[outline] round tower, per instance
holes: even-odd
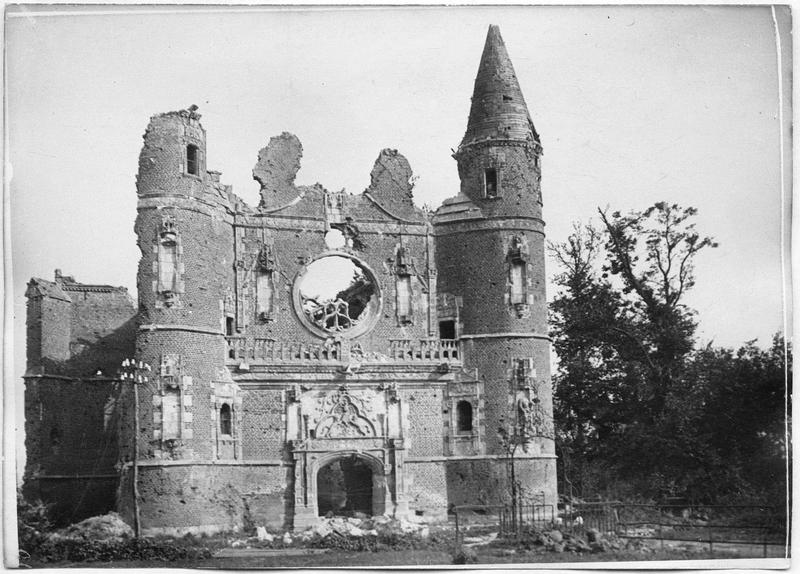
[[[556,504],[556,483],[545,281],[545,242],[540,185],[542,148],[497,25],[490,26],[476,79],[466,134],[455,154],[461,185],[460,195],[445,202],[434,217],[439,294],[460,301],[457,332],[467,370],[475,368],[485,388],[479,423],[483,428],[482,447],[502,501],[515,492],[528,502]],[[515,475],[517,485],[511,486],[511,475]],[[515,468],[509,468],[512,455]]]
[[[206,137],[194,108],[153,116],[144,135],[137,180],[138,208],[135,230],[141,254],[137,281],[139,301],[136,359],[151,366],[148,383],[139,385],[138,420],[139,497],[142,530],[151,533],[175,524],[225,529],[228,517],[215,517],[213,509],[204,509],[204,492],[182,493],[190,463],[208,463],[217,459],[215,434],[216,408],[212,403],[215,386],[231,381],[224,367],[226,351],[224,305],[233,281],[233,246],[232,215],[218,183],[218,175],[205,169]],[[184,461],[186,465],[176,465],[174,461]]]

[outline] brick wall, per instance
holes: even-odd
[[[69,352],[71,315],[71,302],[44,296],[28,298],[27,346],[28,369],[44,368],[52,372],[60,372],[62,363],[70,358]]]
[[[407,499],[410,512],[427,518],[440,519],[446,517],[448,502],[447,480],[444,462],[418,462],[410,463],[406,462],[405,469],[407,473],[406,480]]]
[[[511,500],[510,465],[506,460],[490,459],[488,460],[465,460],[448,462],[446,466],[447,494],[449,502],[455,505],[487,504],[509,504]],[[521,488],[521,499],[530,503],[542,503],[555,505],[557,501],[555,474],[556,470],[555,459],[522,459],[515,460],[515,474]]]
[[[406,416],[406,425],[404,429],[408,456],[412,457],[431,456],[439,456],[443,454],[444,435],[443,414],[443,389],[434,387],[435,388],[419,388],[403,390],[400,394]]]
[[[244,527],[266,526],[277,529],[286,528],[289,519],[287,509],[291,507],[291,497],[285,493],[291,470],[281,466],[206,465],[141,466],[139,470],[140,511],[142,519],[142,529],[145,534],[164,534],[207,533],[219,531],[240,530]],[[122,499],[120,510],[124,517],[131,518],[130,475],[126,474],[120,488]]]
[[[282,392],[269,390],[252,390],[245,393],[242,403],[241,431],[242,435],[242,453],[244,460],[250,460],[281,459],[284,454],[284,440],[285,432],[283,420]]]
[[[109,381],[73,381],[32,377],[26,380],[25,401],[26,448],[27,454],[24,491],[30,499],[40,498],[46,503],[54,505],[54,518],[60,522],[83,519],[98,510],[105,511],[114,508],[116,483],[116,465],[119,453],[118,441],[121,383]]]

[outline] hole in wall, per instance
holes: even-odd
[[[309,264],[299,284],[299,293],[302,312],[309,321],[317,327],[329,332],[339,332],[348,330],[367,320],[377,306],[377,295],[376,280],[367,269],[351,258],[333,255],[320,258]]]
[[[346,240],[344,235],[341,230],[337,229],[330,229],[325,235],[324,239],[326,246],[330,249],[340,249],[346,246]]]

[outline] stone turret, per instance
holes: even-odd
[[[539,139],[529,113],[512,64],[508,54],[498,26],[492,25],[489,29],[475,82],[467,130],[461,143],[460,148],[489,139],[528,140],[539,143]]]
[[[532,501],[557,502],[554,445],[552,439],[552,406],[545,292],[544,248],[545,244],[540,185],[542,148],[498,27],[490,25],[476,80],[467,130],[456,153],[462,193],[444,203],[434,216],[440,299],[460,302],[457,330],[467,369],[477,369],[486,394],[477,416],[479,425],[486,430],[481,438],[481,453],[488,456],[504,455],[505,450],[496,430],[503,426],[522,424],[532,438],[519,448],[516,474],[525,495]],[[499,486],[498,503],[511,491],[504,468],[486,462]],[[454,468],[451,474],[461,476],[481,476],[479,469]],[[470,492],[481,487],[477,484],[458,484],[451,478],[451,489]]]
[[[205,131],[199,121],[200,117],[193,108],[153,116],[145,133],[137,180],[138,212],[135,228],[141,253],[137,279],[139,296],[138,330],[136,340],[136,359],[151,366],[150,381],[139,390],[139,456],[171,493],[178,491],[181,477],[170,461],[209,461],[217,459],[216,406],[209,400],[218,384],[226,384],[230,378],[225,369],[226,353],[224,303],[233,283],[233,207],[229,187],[219,184],[219,173],[205,171]],[[145,486],[140,486],[142,495],[142,529],[155,532],[163,526],[161,519],[192,524],[202,515],[203,497],[195,497],[183,504],[176,497],[150,495]],[[121,509],[128,517],[130,500],[122,499]],[[124,478],[120,493],[130,492]],[[171,509],[168,516],[160,510],[166,507]]]

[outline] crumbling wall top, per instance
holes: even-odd
[[[300,140],[293,134],[284,131],[281,135],[272,137],[267,145],[259,151],[258,160],[253,170],[253,178],[261,184],[261,200],[260,207],[270,208],[279,206],[290,202],[298,196],[294,183],[300,164],[303,149]]]
[[[424,213],[413,205],[413,172],[407,159],[395,149],[383,149],[376,160],[371,173],[371,182],[369,188],[364,192],[392,215],[403,219],[414,220],[424,220]]]

